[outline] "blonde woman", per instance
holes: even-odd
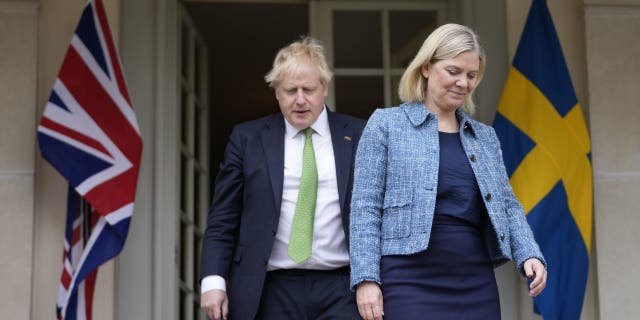
[[[523,210],[514,195],[507,176],[498,139],[493,129],[468,117],[474,110],[472,95],[484,73],[486,57],[475,33],[468,27],[456,24],[447,24],[438,28],[428,37],[402,77],[398,92],[404,104],[393,108],[376,110],[369,120],[362,135],[356,157],[350,228],[351,286],[356,292],[359,313],[365,319],[435,319],[500,319],[500,309],[498,293],[493,268],[511,259],[515,260],[519,273],[531,279],[529,294],[536,297],[547,283],[545,262],[525,217]]]

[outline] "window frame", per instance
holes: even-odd
[[[334,76],[383,76],[384,100],[384,107],[392,106],[393,96],[397,94],[397,89],[392,88],[392,77],[401,76],[404,70],[403,68],[392,68],[390,61],[389,11],[402,10],[436,11],[438,26],[451,19],[450,14],[450,1],[444,0],[434,0],[430,1],[366,1],[315,1],[310,4],[310,28],[311,34],[321,40],[325,48],[325,55],[330,68],[334,72]],[[333,11],[381,11],[383,68],[334,68],[333,15]],[[336,111],[335,81],[331,81],[329,85],[329,92],[325,101],[331,110]],[[383,106],[371,106],[374,108]]]

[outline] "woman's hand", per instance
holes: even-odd
[[[529,286],[529,296],[534,297],[540,294],[546,285],[547,271],[545,267],[539,259],[535,258],[531,258],[526,260],[523,267],[526,277],[532,280]]]
[[[357,304],[360,315],[365,320],[381,320],[384,314],[382,293],[380,288],[376,282],[362,282],[357,286],[356,293]]]

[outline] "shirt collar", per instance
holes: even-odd
[[[435,114],[429,111],[422,102],[410,102],[412,103],[407,103],[402,106],[410,120],[411,123],[415,126],[419,126],[427,120],[431,118],[432,119],[436,119]],[[474,124],[470,117],[459,107],[456,111],[456,116],[460,125],[460,131],[469,130],[475,137],[475,132],[473,128]]]
[[[315,133],[321,136],[329,135],[329,126],[327,112],[327,108],[325,104],[320,114],[316,120],[311,126]],[[301,130],[296,128],[287,121],[285,116],[285,126],[286,130],[285,137],[291,139],[295,137]]]

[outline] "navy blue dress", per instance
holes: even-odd
[[[436,204],[433,225],[427,250],[411,255],[397,255],[383,256],[381,260],[381,275],[385,320],[416,319],[500,319],[500,309],[498,291],[492,265],[488,253],[482,231],[487,220],[487,215],[476,180],[461,143],[459,133],[447,133],[439,132],[440,160]]]

